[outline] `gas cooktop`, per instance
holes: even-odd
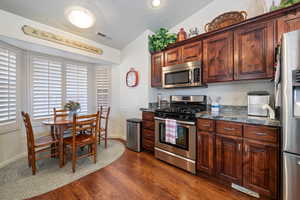
[[[179,120],[188,121],[195,121],[196,119],[196,113],[204,111],[206,111],[207,107],[206,100],[206,96],[171,96],[171,102],[170,107],[166,108],[160,109],[155,110],[155,116],[157,117],[166,119],[166,118]]]

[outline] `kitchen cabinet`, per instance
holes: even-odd
[[[298,30],[300,29],[300,10],[298,10],[296,11],[281,17],[277,20],[277,43],[280,44],[281,42],[282,35],[285,33],[293,31]]]
[[[223,180],[238,184],[242,184],[243,168],[242,170],[243,164],[243,150],[242,148],[243,142],[242,138],[235,137],[229,136],[217,135],[216,138],[216,173],[217,177]]]
[[[278,147],[268,143],[260,142],[254,140],[250,140],[246,139],[248,140],[244,140],[244,152],[243,160],[244,164],[243,168],[244,186],[263,195],[274,198],[276,198],[277,193],[278,175],[279,177],[278,170],[278,165],[279,167],[278,158]]]
[[[233,35],[231,31],[223,33],[208,38],[203,41],[203,66],[204,82],[207,83],[231,81],[233,80]]]
[[[200,41],[201,42],[197,42],[185,45],[182,48],[182,61],[183,63],[188,62],[200,60],[202,59],[202,42]]]
[[[279,165],[280,156],[279,152],[280,132],[280,128],[261,125],[254,125],[227,121],[204,119],[197,119],[197,171],[208,175],[211,177],[215,177],[228,183],[234,183],[258,193],[262,196],[274,199],[278,197],[279,170],[280,163]]]
[[[162,68],[164,65],[164,54],[165,53],[161,52],[152,55],[151,70],[151,86],[154,87],[161,87],[162,85]]]
[[[142,132],[142,146],[144,150],[148,150],[149,151],[154,152],[155,131],[155,129],[154,112],[145,112],[145,110],[142,114],[143,125]]]
[[[165,66],[169,66],[179,64],[181,63],[182,55],[182,51],[180,47],[178,48],[176,48],[168,50],[164,53],[165,62]]]
[[[274,69],[274,56],[275,52],[274,41],[274,24],[272,20],[267,22],[253,23],[254,24],[247,25],[240,28],[234,32],[234,80],[240,80],[264,79],[273,77]]]
[[[197,134],[197,170],[208,174],[211,175],[214,173],[214,157],[215,141],[214,137],[215,137],[213,133],[198,131]]]
[[[203,71],[203,83],[211,83],[246,80],[271,79],[274,77],[275,48],[284,33],[300,29],[300,2],[290,7],[267,13],[215,31],[204,33],[192,38],[172,44],[164,51],[164,65],[169,66],[196,60],[202,61]],[[158,85],[160,85],[158,79],[158,72],[152,74],[153,80],[157,80]],[[152,87],[156,87],[155,83]]]

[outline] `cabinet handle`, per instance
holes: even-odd
[[[238,151],[241,151],[241,144],[238,144]]]
[[[299,161],[297,163],[300,167],[300,161]]]
[[[210,127],[210,125],[208,124],[202,124],[203,127]]]
[[[261,133],[257,132],[259,133],[255,133],[256,135],[261,136],[267,136],[267,134],[265,133]]]
[[[234,131],[236,129],[234,128],[230,128],[224,127],[224,130],[229,131]]]

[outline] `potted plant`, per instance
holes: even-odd
[[[78,102],[72,101],[70,101],[64,105],[64,109],[69,111],[69,117],[71,118],[72,116],[80,111],[80,103]]]
[[[167,33],[169,32],[168,30],[164,28],[160,28],[154,35],[148,37],[149,39],[149,50],[152,54],[153,53],[164,50],[168,45],[173,43],[176,42],[177,36],[176,34],[172,33]]]
[[[300,2],[300,0],[282,0],[279,6],[274,5],[274,2],[271,8],[271,11],[283,8],[288,7],[296,3]]]

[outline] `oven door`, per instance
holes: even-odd
[[[166,135],[166,126],[165,119],[155,117],[155,147],[157,147],[163,150],[188,158],[192,160],[196,160],[196,131],[195,122],[193,122],[177,121],[177,134],[176,143],[174,144],[169,143],[165,141]]]

